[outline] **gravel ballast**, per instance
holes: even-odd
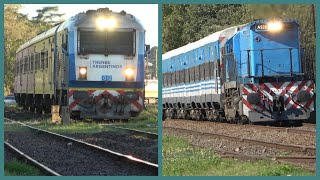
[[[41,133],[37,133],[28,130],[21,132],[9,132],[5,133],[5,140],[26,154],[62,175],[75,175],[79,176],[88,175],[101,175],[105,176],[109,175],[114,176],[143,175],[147,176],[150,175],[157,175],[157,174],[144,166],[139,166],[130,162],[132,161],[124,161],[119,158],[115,158],[99,151],[94,151],[72,143],[65,140],[63,140]]]

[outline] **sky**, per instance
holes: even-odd
[[[67,19],[76,14],[82,12],[84,12],[90,9],[95,10],[95,9],[107,7],[114,12],[119,12],[123,10],[130,14],[134,15],[138,19],[139,19],[142,24],[146,30],[146,44],[148,44],[152,47],[154,46],[158,46],[158,4],[76,4],[23,4],[19,12],[23,14],[27,14],[30,19],[37,15],[36,10],[46,6],[59,6],[59,13],[63,13],[65,14],[64,18]]]

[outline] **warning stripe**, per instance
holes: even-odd
[[[257,93],[261,96],[259,97],[267,97],[263,99],[267,101],[269,105],[272,105],[272,101],[259,89],[253,84],[248,84],[249,88],[253,90],[255,90],[253,91]]]
[[[76,105],[80,103],[80,100],[75,100],[70,104],[69,105],[70,110],[72,110]],[[87,93],[88,91],[88,95],[90,95],[96,91],[97,90],[88,90]]]
[[[315,99],[315,95],[313,95],[311,99],[306,102],[302,103],[294,102],[292,98],[289,94],[287,94],[288,91],[292,92],[296,96],[300,90],[301,92],[301,89],[305,89],[306,91],[310,93],[314,88],[315,84],[311,81],[310,80],[307,80],[303,81],[296,81],[269,83],[263,83],[258,85],[252,84],[247,84],[243,86],[243,94],[248,96],[249,92],[253,92],[257,93],[262,97],[267,98],[263,100],[265,100],[269,106],[272,106],[273,102],[272,101],[273,96],[277,95],[284,95],[285,101],[284,99],[284,104],[287,110],[288,109],[295,109],[299,107],[310,108],[314,103]],[[248,102],[246,98],[244,98],[243,101],[244,105],[250,109],[250,111],[254,109],[252,105]],[[267,105],[260,102],[258,105],[261,109],[267,109],[268,113],[270,110]]]
[[[258,104],[259,107],[265,111],[270,112],[261,102],[261,100]],[[243,88],[243,93],[246,95],[250,94],[249,93],[247,89],[245,88]],[[251,106],[251,110],[255,109],[250,105]],[[250,104],[250,103],[245,100],[246,102],[246,103]],[[250,109],[249,106],[248,108]]]
[[[109,96],[113,102],[118,95],[122,95],[125,96],[125,90],[104,90],[106,91],[100,90],[88,90],[88,95],[92,95],[92,93],[95,97],[95,101],[98,102],[102,100],[103,99],[103,95],[109,95]],[[134,110],[142,111],[143,109],[143,93],[142,91],[138,91],[139,100],[130,100],[131,109],[132,108],[137,108]],[[80,100],[74,100],[73,97],[75,90],[70,90],[69,93],[69,104],[70,110],[72,110],[77,107],[77,106],[80,102]]]
[[[132,105],[137,106],[135,107],[139,109],[137,110],[143,110],[143,108],[141,104],[136,100],[130,100],[131,104],[134,104]],[[123,90],[117,90],[118,93],[124,96],[125,96],[125,91]]]
[[[306,85],[307,81],[302,81],[298,86],[293,92],[293,94],[297,94],[302,88],[302,87]],[[286,107],[289,103],[290,102],[292,101],[292,97],[288,97],[285,102],[286,103],[284,103]],[[293,102],[293,108],[296,108],[298,105],[296,102]]]
[[[310,100],[304,105],[305,108],[309,108],[312,103],[314,102],[316,97],[315,98],[315,93]]]
[[[291,108],[295,108],[294,109],[298,107],[299,105],[299,103],[298,102],[294,102],[294,103],[291,107]],[[308,93],[309,91],[309,94],[312,88],[309,87],[313,87],[313,82],[307,89]],[[302,87],[301,86],[301,88],[302,88]],[[300,90],[299,89],[299,91],[300,91]],[[292,98],[291,97],[291,99],[292,99]]]

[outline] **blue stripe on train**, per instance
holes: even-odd
[[[125,82],[107,81],[70,81],[69,85],[71,86],[69,87],[77,87],[82,88],[80,87],[95,88],[144,88],[144,82]]]
[[[213,90],[216,88],[207,87],[209,88],[204,88],[192,90],[183,90],[171,92],[162,92],[162,94],[173,94],[185,92],[195,92],[205,90],[211,90],[209,89]],[[221,90],[221,87],[217,88],[220,90]]]
[[[68,42],[69,42],[68,46],[69,50],[68,48],[69,56],[68,55],[69,60],[69,70],[68,68],[69,72],[69,81],[74,80],[76,80],[76,76],[75,63],[75,53],[77,53],[73,51],[75,51],[74,45],[73,41],[74,43],[74,33],[73,29],[69,29],[68,34]]]

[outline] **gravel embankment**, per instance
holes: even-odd
[[[152,139],[146,138],[142,136],[136,136],[129,133],[128,134],[124,134],[112,132],[99,132],[101,133],[87,134],[82,133],[70,134],[65,135],[93,144],[115,151],[119,152],[123,154],[130,155],[137,158],[157,164],[158,162],[158,139]]]
[[[316,135],[288,132],[281,130],[271,129],[259,128],[259,126],[245,125],[239,125],[224,123],[218,123],[202,121],[178,120],[167,120],[163,123],[163,127],[174,127],[187,129],[197,131],[211,133],[215,133],[244,138],[259,140],[269,142],[285,144],[298,145],[304,146],[315,147],[316,145]]]
[[[113,158],[109,155],[98,151],[94,151],[60,139],[54,138],[45,134],[32,132],[28,130],[23,132],[7,132],[4,139],[23,152],[60,174],[65,175],[75,175],[79,176],[84,175],[110,175],[117,176],[140,175],[157,175],[157,174],[144,166],[138,166],[131,163],[117,158]]]
[[[181,138],[185,139],[191,144],[195,146],[208,148],[213,149],[217,151],[223,152],[224,151],[231,152],[235,152],[246,155],[252,155],[273,156],[314,156],[314,154],[309,154],[302,152],[297,152],[280,149],[272,148],[259,145],[252,145],[248,143],[238,142],[223,139],[205,136],[184,131],[168,129],[164,128],[163,131],[163,136],[171,135],[172,136]]]

